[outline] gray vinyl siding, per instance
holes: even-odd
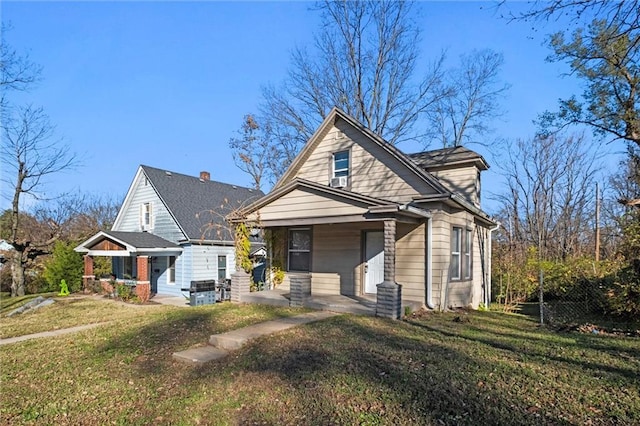
[[[125,210],[117,226],[114,231],[138,232],[142,231],[140,224],[140,206],[146,203],[151,203],[152,207],[152,228],[148,231],[162,238],[176,243],[186,238],[164,205],[150,183],[145,185],[144,173],[140,173],[136,182],[134,182],[128,202],[128,205],[124,206]]]
[[[463,167],[431,171],[431,174],[438,178],[443,185],[452,192],[456,192],[463,196],[466,200],[477,206],[480,206],[480,198],[478,192],[480,188],[478,180],[478,169],[474,166],[466,166],[468,167]]]
[[[194,245],[189,244],[183,246],[183,251],[181,255],[176,258],[176,280],[175,284],[168,283],[167,257],[159,257],[159,261],[164,262],[165,267],[158,280],[158,294],[174,295],[178,296],[182,294],[188,296],[188,292],[182,292],[181,289],[190,287],[191,281],[198,280],[217,280],[218,276],[218,255],[223,255],[227,256],[227,269],[226,274],[228,279],[235,270],[234,248],[230,246]]]
[[[175,271],[175,283],[169,283],[168,256],[158,256],[158,260],[164,264],[164,268],[161,268],[162,272],[158,279],[157,289],[159,294],[177,296],[184,295],[188,296],[188,292],[182,292],[181,288],[188,288],[190,283],[188,271],[191,256],[190,247],[186,246],[180,256],[176,256]]]
[[[436,307],[443,309],[455,307],[470,307],[477,308],[481,301],[482,289],[482,274],[480,260],[480,251],[476,227],[471,214],[464,212],[452,212],[440,211],[434,215],[432,226],[433,238],[432,264],[433,268],[432,279],[432,299]],[[468,229],[472,231],[472,271],[470,279],[450,279],[451,251],[451,233],[454,226],[459,227],[464,230]]]
[[[331,128],[309,155],[306,161],[297,172],[296,177],[327,185],[332,173],[332,157],[333,153],[346,150],[350,150],[350,159],[349,190],[361,194],[397,202],[409,202],[417,195],[433,194],[434,190],[413,172],[361,133],[339,119],[335,126]]]
[[[361,215],[367,212],[366,208],[347,204],[342,201],[335,200],[302,190],[296,189],[260,209],[260,219],[265,221],[295,218],[323,217],[349,215]]]
[[[312,294],[340,294],[353,296],[362,294],[361,284],[362,280],[362,246],[361,239],[363,230],[382,230],[382,223],[357,223],[326,225],[318,225],[313,227],[312,253]]]
[[[426,263],[426,240],[425,238],[426,228],[425,224],[416,225],[401,223],[397,223],[396,246],[396,257],[395,261],[396,271],[396,282],[402,285],[402,299],[424,303],[426,283],[425,277]]]
[[[226,278],[231,278],[231,274],[235,272],[235,267],[234,248],[230,246],[192,245],[190,251],[192,260],[191,269],[191,280],[218,280],[218,256],[221,255],[227,256]]]

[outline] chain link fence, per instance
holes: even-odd
[[[606,302],[605,298],[606,290],[600,283],[586,280],[584,280],[569,288],[561,288],[546,292],[543,297],[541,312],[542,314],[541,323],[550,326],[565,326],[573,324],[582,324],[596,321],[600,321],[605,318]]]

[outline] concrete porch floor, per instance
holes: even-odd
[[[319,310],[375,316],[376,312],[376,295],[362,296],[328,295],[313,295],[304,303],[304,307]],[[279,306],[289,306],[289,290],[275,289],[258,292],[253,292],[244,296],[242,301],[248,303],[256,303],[269,304]],[[406,306],[410,307],[412,312],[418,311],[424,306],[419,302],[402,300],[402,315]]]
[[[307,308],[324,311],[329,311],[341,313],[350,313],[362,315],[375,316],[376,310],[376,297],[373,295],[363,297],[355,296],[333,295],[312,295],[303,305]],[[277,306],[288,307],[290,303],[289,293],[289,289],[275,289],[256,292],[252,292],[243,296],[242,303],[248,303],[263,304]],[[175,306],[185,307],[189,307],[189,301],[183,297],[179,297],[160,295],[155,295],[151,300],[157,303]],[[419,302],[403,301],[401,314],[404,314],[404,310],[406,306],[410,306],[412,311],[417,311],[423,307]]]
[[[318,310],[374,316],[376,311],[376,301],[375,296],[371,297],[353,297],[341,295],[312,295],[308,300],[304,302],[304,307]],[[278,306],[289,306],[290,299],[288,290],[279,289],[248,293],[250,294],[242,296],[242,302],[249,303],[253,303],[268,304]]]

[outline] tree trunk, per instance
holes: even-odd
[[[25,296],[25,269],[23,260],[24,254],[23,252],[15,251],[12,254],[11,262],[12,274],[11,297],[21,296]]]

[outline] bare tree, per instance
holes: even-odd
[[[262,180],[268,166],[270,155],[269,129],[259,125],[253,115],[247,114],[244,118],[241,128],[238,132],[240,137],[230,139],[229,146],[232,151],[234,161],[237,167],[244,172],[250,175],[253,180],[253,187],[259,191],[261,188]]]
[[[492,119],[500,116],[504,113],[500,108],[500,98],[508,89],[508,85],[500,81],[499,75],[503,62],[503,55],[488,49],[484,49],[461,55],[459,66],[446,72],[443,81],[444,89],[440,92],[444,94],[427,112],[429,128],[428,134],[431,140],[439,142],[443,147],[454,147],[474,143],[484,144],[483,138],[491,132],[490,123]]]
[[[64,234],[64,238],[74,242],[83,240],[101,230],[110,230],[119,210],[122,201],[122,197],[118,198],[102,195],[79,195],[75,197],[70,197],[73,203],[72,210],[74,213],[70,218]]]
[[[69,147],[54,138],[54,128],[41,108],[34,108],[29,106],[16,110],[3,121],[3,142],[0,152],[5,171],[2,181],[13,190],[11,201],[11,230],[8,242],[14,247],[12,254],[12,296],[24,295],[25,266],[30,257],[52,244],[61,234],[61,222],[52,216],[46,221],[49,231],[34,236],[21,230],[21,196],[26,194],[37,200],[45,199],[43,191],[45,181],[48,176],[76,166],[76,156],[70,152]]]
[[[442,51],[429,62],[419,60],[420,28],[414,20],[414,3],[394,0],[364,1],[321,0],[315,9],[321,14],[321,24],[314,38],[314,44],[308,48],[299,47],[293,51],[288,75],[280,86],[270,84],[263,89],[263,102],[255,119],[269,129],[269,160],[266,174],[272,182],[279,178],[333,107],[337,106],[393,145],[408,141],[418,141],[426,147],[435,138],[432,130],[418,125],[424,117],[441,127],[438,141],[446,133],[447,145],[459,145],[484,135],[488,131],[487,120],[498,113],[497,100],[506,87],[498,83],[498,73],[502,63],[502,56],[487,50],[464,56],[454,76],[447,77],[444,69],[445,55]],[[243,165],[260,161],[259,156],[250,156]]]
[[[414,124],[440,96],[443,54],[433,62],[422,77],[417,78],[419,28],[412,20],[412,3],[392,1],[338,1],[324,0],[317,3],[317,9],[321,14],[321,26],[316,34],[313,52],[303,48],[294,49],[289,75],[281,87],[267,86],[264,90],[260,121],[269,127],[273,135],[273,161],[269,172],[279,177],[330,110],[336,105],[360,121],[367,127],[393,144],[408,140],[422,139]]]
[[[6,109],[6,93],[12,90],[26,90],[40,78],[41,66],[34,63],[29,59],[28,55],[21,55],[6,42],[6,34],[9,29],[3,22],[0,37],[3,41],[0,44],[0,74],[1,106]]]
[[[519,242],[537,248],[541,259],[564,260],[570,256],[578,255],[592,249],[591,207],[595,185],[596,164],[597,154],[590,153],[586,150],[582,136],[574,136],[563,137],[556,135],[547,137],[537,137],[531,140],[518,140],[514,148],[510,150],[506,176],[508,188],[501,198],[504,215],[509,216],[504,226],[512,228],[507,231]]]

